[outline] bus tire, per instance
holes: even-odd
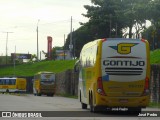
[[[6,93],[9,93],[9,91],[10,90],[6,89]]]
[[[37,96],[41,96],[41,93],[38,93],[38,90],[37,92]]]
[[[80,100],[82,109],[87,109],[87,104],[86,104],[82,102],[81,91],[80,92]]]
[[[89,98],[91,99],[89,99],[90,107],[90,112],[94,112],[93,113],[97,112],[97,110],[95,106],[93,104],[93,98],[91,93]]]
[[[82,108],[83,109],[87,109],[87,104],[81,102]]]

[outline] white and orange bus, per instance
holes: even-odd
[[[88,104],[90,107],[90,111],[93,112],[97,111],[100,108],[106,108],[112,110],[113,108],[117,108],[124,107],[128,109],[128,111],[132,111],[141,112],[141,108],[145,108],[149,103],[149,98],[150,96],[149,91],[150,69],[150,64],[149,45],[147,40],[141,39],[137,39],[115,38],[110,38],[106,39],[101,39],[95,40],[84,45],[81,51],[80,55],[79,62],[76,63],[75,68],[79,67],[79,85],[78,90],[79,94],[78,94],[80,101],[82,105],[82,109],[86,109]]]

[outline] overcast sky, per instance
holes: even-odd
[[[8,56],[10,56],[10,53],[14,53],[15,51],[15,45],[16,47],[16,52],[19,53],[24,53],[37,54],[37,39],[36,34],[37,22],[38,24],[39,32],[39,51],[43,50],[47,52],[47,36],[52,36],[53,38],[53,42],[52,46],[63,46],[64,42],[64,34],[65,34],[66,38],[70,31],[70,20],[72,15],[73,21],[73,28],[76,29],[80,27],[79,22],[86,22],[88,19],[84,17],[80,14],[85,13],[86,13],[86,9],[82,6],[86,5],[90,5],[91,4],[90,0],[0,0],[0,56],[5,56],[6,54],[6,41],[7,33],[5,32],[11,32],[13,33],[8,33]],[[39,23],[38,22],[38,18],[40,20]]]

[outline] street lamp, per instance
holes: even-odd
[[[39,55],[38,42],[38,25],[40,20],[38,18],[37,27],[37,62],[39,59]]]

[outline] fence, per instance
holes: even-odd
[[[74,73],[74,71],[72,70],[67,70],[67,71],[60,73],[56,74],[56,87],[57,85],[56,90],[56,94],[66,94],[77,95],[78,93],[78,73]]]
[[[160,65],[151,65],[151,77],[150,84],[151,98],[151,102],[158,102],[156,103],[160,102]]]

